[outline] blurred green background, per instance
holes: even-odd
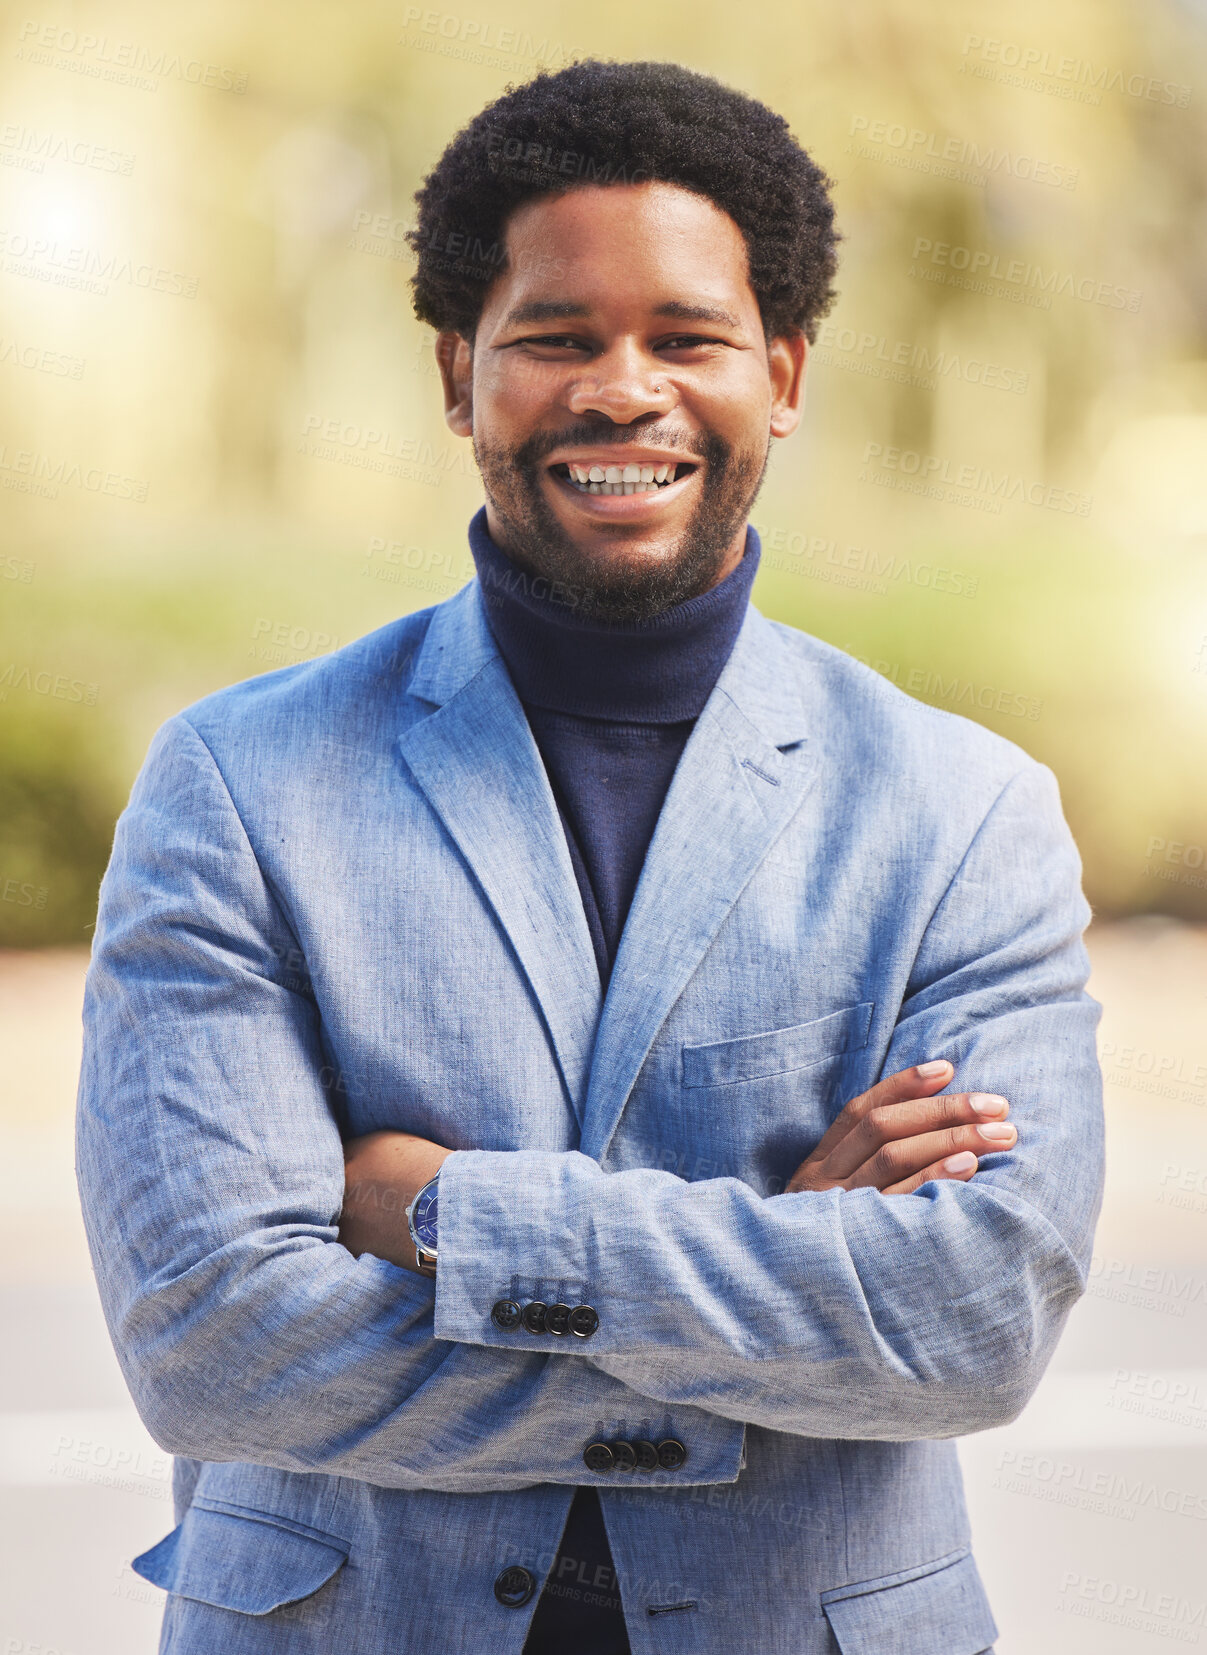
[[[215,687],[326,651],[456,590],[471,572],[464,527],[481,498],[468,450],[444,429],[428,333],[410,314],[411,195],[451,134],[504,87],[582,56],[672,59],[718,76],[777,107],[833,179],[843,245],[839,300],[812,358],[804,430],[777,448],[754,518],[765,539],[755,603],[871,662],[913,694],[985,722],[1054,768],[1085,863],[1087,894],[1100,915],[1153,911],[1207,918],[1207,132],[1207,13],[1202,4],[1084,0],[1002,6],[866,0],[837,7],[613,4],[604,11],[509,1],[503,10],[275,3],[184,5],[77,5],[10,15],[0,40],[0,484],[0,943],[24,946],[88,940],[114,820],[157,724]]]

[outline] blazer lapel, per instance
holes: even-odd
[[[435,704],[435,711],[416,720],[400,739],[401,749],[413,776],[464,857],[511,942],[543,1014],[569,1100],[581,1126],[585,1087],[602,997],[599,974],[562,826],[540,755],[481,606],[480,589],[476,580],[436,609],[422,645],[408,693]]]
[[[818,764],[807,740],[801,691],[802,665],[769,622],[751,606],[730,657],[686,745],[661,812],[621,940],[598,1031],[583,1121],[581,1151],[601,1161],[656,1034],[748,881],[815,781]]]

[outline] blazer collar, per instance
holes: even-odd
[[[602,1161],[634,1084],[657,1034],[754,872],[809,793],[818,772],[816,744],[809,740],[801,663],[778,628],[750,606],[733,651],[685,747],[660,814],[621,940],[596,1038],[583,1117],[582,1151]]]
[[[806,738],[808,732],[799,659],[794,659],[777,626],[749,604],[736,644],[718,679],[712,699],[721,691],[774,746],[786,746]],[[409,689],[411,696],[442,706],[454,697],[489,663],[502,660],[487,619],[479,582],[475,578],[433,610],[432,618],[418,653]]]
[[[527,720],[490,631],[476,580],[435,610],[419,652],[408,694],[433,704],[433,712],[412,722],[399,741],[409,769],[470,869],[510,941],[545,1022],[571,1107],[579,1122],[601,1000],[599,971],[555,800]]]
[[[441,707],[470,682],[483,667],[500,657],[486,616],[479,583],[475,578],[447,600],[434,607],[431,620],[418,652],[409,692],[413,696]]]

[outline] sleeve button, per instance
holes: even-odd
[[[632,1442],[631,1446],[634,1452],[636,1468],[645,1471],[650,1471],[656,1468],[659,1462],[658,1450],[652,1442],[642,1439],[637,1439]]]
[[[548,1307],[544,1301],[534,1300],[525,1304],[521,1313],[522,1324],[528,1332],[535,1334],[543,1333],[546,1329],[546,1318]]]
[[[546,1312],[545,1321],[545,1331],[549,1334],[561,1336],[567,1334],[571,1313],[571,1307],[559,1302],[549,1306]]]
[[[632,1444],[623,1439],[615,1439],[609,1445],[612,1451],[615,1468],[622,1471],[632,1471],[636,1464],[636,1455]]]
[[[685,1463],[687,1456],[686,1446],[678,1439],[668,1438],[660,1441],[657,1445],[657,1455],[660,1466],[669,1470],[677,1469]]]
[[[599,1324],[599,1316],[591,1305],[579,1304],[569,1312],[569,1326],[571,1333],[582,1338],[587,1338],[593,1335]]]
[[[510,1299],[501,1299],[493,1305],[491,1312],[491,1319],[500,1330],[509,1331],[515,1328],[519,1322],[521,1313],[519,1304],[515,1301]]]
[[[584,1462],[590,1471],[600,1473],[610,1472],[614,1463],[613,1448],[607,1442],[595,1441],[586,1446],[583,1456]]]

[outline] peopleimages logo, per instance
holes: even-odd
[[[810,355],[810,364],[833,365],[871,377],[892,379],[933,390],[940,379],[957,379],[963,382],[1018,394],[1026,392],[1029,374],[978,357],[889,337],[824,321],[819,332],[817,343]]]
[[[116,40],[104,34],[80,31],[71,27],[31,20],[21,24],[17,57],[30,62],[66,68],[123,85],[134,75],[143,77],[140,83],[144,90],[156,90],[158,79],[165,78],[240,94],[247,89],[247,73],[204,60],[183,58],[178,54],[130,40]],[[55,63],[51,54],[63,54]]]
[[[935,241],[923,236],[915,240],[911,257],[915,267],[920,263],[925,267],[920,271],[912,267],[910,273],[938,281],[944,281],[948,270],[963,278],[957,285],[984,283],[983,291],[993,293],[992,282],[999,282],[1022,293],[1032,293],[1046,308],[1053,296],[1063,296],[1135,313],[1140,309],[1143,296],[1140,292],[1118,284],[1053,268],[1049,269],[1022,259],[1007,259],[991,250]]]
[[[1093,63],[1088,60],[1010,41],[970,34],[964,38],[962,69],[986,78],[1016,82],[1038,90],[1058,92],[1062,96],[1075,97],[1078,90],[1083,88],[1086,102],[1100,103],[1102,91],[1112,91],[1142,100],[1186,108],[1192,99],[1190,86],[1156,77]],[[1017,71],[1015,75],[1000,74],[1001,69]],[[1026,77],[1047,77],[1048,84],[1038,78],[1032,81]],[[982,72],[979,63],[988,66]]]
[[[1005,1449],[999,1455],[992,1486],[1005,1492],[1071,1506],[1132,1522],[1141,1509],[1161,1510],[1169,1514],[1207,1522],[1207,1493],[1154,1482],[1137,1470],[1133,1472],[1094,1468],[1083,1463],[1036,1451]]]
[[[105,172],[128,176],[133,170],[135,157],[132,153],[116,150],[90,141],[73,139],[63,134],[30,128],[18,123],[8,123],[0,127],[0,148],[27,159],[32,170],[42,172],[47,160],[60,161]],[[0,159],[5,164],[10,164],[10,154],[4,154]]]
[[[944,489],[984,499],[988,509],[999,510],[1001,502],[1011,502],[1085,517],[1091,513],[1092,497],[1073,490],[1028,479],[1008,471],[996,472],[988,467],[869,441],[865,446],[859,481],[894,485],[898,474],[910,492],[937,492],[940,498]]]
[[[192,298],[197,296],[199,278],[149,263],[137,263],[129,257],[82,245],[66,245],[51,237],[37,236],[5,227],[0,229],[0,254],[4,259],[6,272],[105,296],[115,283],[158,293]]]
[[[848,135],[854,140],[863,140],[857,152],[875,160],[874,149],[885,148],[891,153],[884,159],[945,175],[945,167],[969,169],[965,180],[983,186],[991,174],[1002,174],[1059,189],[1074,190],[1077,185],[1079,171],[1056,162],[972,140],[856,115],[852,119]]]
[[[1061,1580],[1061,1597],[1055,1606],[1062,1612],[1184,1642],[1197,1643],[1207,1614],[1207,1604],[1172,1593],[1160,1592],[1145,1583],[1125,1582],[1068,1570]]]
[[[546,69],[564,67],[588,54],[588,49],[545,37],[539,39],[514,27],[499,24],[495,21],[442,12],[417,6],[407,6],[403,18],[403,32],[398,39],[398,44],[481,65],[509,68],[517,61],[536,62]]]

